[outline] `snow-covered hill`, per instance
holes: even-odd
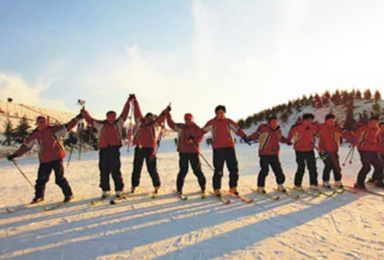
[[[293,109],[288,118],[286,122],[280,122],[283,134],[287,134],[291,126],[296,122],[297,118],[302,116],[305,113],[313,113],[315,116],[315,120],[320,123],[323,123],[326,115],[327,114],[332,111],[337,117],[338,123],[343,126],[345,122],[347,109],[345,105],[336,105],[331,102],[326,106],[319,108],[315,108],[310,105],[302,108],[298,110],[297,109]],[[354,116],[355,120],[359,120],[359,116],[365,113],[369,115],[373,112],[373,107],[374,101],[358,100],[354,100]],[[381,120],[384,120],[384,99],[378,102],[381,108]],[[258,124],[247,129],[247,132],[251,132],[257,129]],[[283,113],[280,112],[275,115],[280,119]]]

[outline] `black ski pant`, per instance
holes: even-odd
[[[285,181],[285,176],[282,169],[281,164],[277,155],[272,156],[264,155],[260,155],[260,165],[261,169],[258,178],[258,182],[257,186],[260,187],[265,187],[265,181],[267,176],[269,172],[269,166],[271,166],[273,172],[274,172],[276,179],[277,184],[283,184]]]
[[[183,187],[185,178],[188,172],[189,165],[190,163],[194,174],[198,179],[199,187],[200,185],[201,190],[205,190],[206,186],[206,179],[202,171],[201,166],[200,158],[198,153],[179,153],[179,164],[180,170],[177,177],[177,191],[181,192]]]
[[[317,186],[318,184],[318,179],[317,181],[318,174],[316,164],[316,160],[314,151],[310,151],[295,151],[296,155],[297,169],[294,182],[295,186],[299,186],[299,188],[302,184],[303,177],[305,172],[305,166],[307,166],[309,173],[310,185],[314,185]]]
[[[229,171],[229,188],[233,188],[237,187],[239,177],[238,162],[236,156],[235,150],[232,146],[227,148],[218,148],[213,150],[213,162],[214,166],[213,185],[213,190],[221,189],[221,181],[223,174],[224,163],[226,163],[227,167]]]
[[[324,165],[323,174],[323,182],[329,182],[330,178],[330,174],[332,170],[333,172],[335,181],[341,181],[342,177],[341,173],[341,169],[339,160],[339,156],[337,151],[331,151],[333,152],[328,152],[327,151],[328,155],[324,161],[323,160],[325,167]]]
[[[144,161],[145,160],[147,168],[147,170],[152,180],[152,183],[154,187],[160,187],[161,185],[159,174],[157,168],[157,160],[154,148],[144,148],[137,146],[136,145],[134,156],[134,161],[132,177],[131,182],[132,180],[132,187],[138,187],[140,183],[140,181],[141,173]]]
[[[378,152],[372,151],[359,151],[360,156],[362,165],[362,167],[358,173],[357,182],[360,185],[364,185],[365,180],[367,175],[370,172],[371,168],[371,164],[374,168],[374,172],[372,178],[374,181],[379,180],[383,180],[383,163],[380,157]]]
[[[64,172],[63,159],[57,160],[45,163],[41,163],[38,170],[38,175],[35,186],[35,198],[44,198],[46,184],[49,180],[52,170],[54,171],[55,175],[55,183],[61,188],[63,193],[66,198],[72,195],[72,191],[70,186],[67,180],[64,176]]]
[[[114,182],[115,191],[122,191],[124,187],[124,184],[121,171],[120,152],[120,147],[116,146],[110,146],[106,148],[101,148],[99,152],[99,159],[100,181],[100,188],[104,191],[110,191],[110,176],[111,174]]]

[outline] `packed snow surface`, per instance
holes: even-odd
[[[142,174],[142,183],[138,194],[117,205],[104,204],[90,207],[90,201],[100,196],[98,185],[98,152],[90,152],[82,156],[82,160],[77,160],[77,154],[73,155],[71,163],[66,169],[66,175],[75,193],[76,200],[56,210],[44,212],[41,205],[10,214],[5,211],[6,207],[21,205],[29,202],[33,196],[33,190],[11,163],[4,160],[0,161],[0,259],[66,259],[70,260],[93,259],[284,259],[384,259],[384,229],[383,198],[365,193],[345,193],[329,198],[324,196],[314,197],[302,195],[298,201],[286,196],[277,201],[251,193],[251,188],[255,188],[257,175],[260,169],[258,165],[257,145],[238,144],[236,148],[240,167],[239,189],[242,195],[256,200],[253,204],[246,204],[233,198],[231,205],[225,205],[211,195],[204,201],[199,197],[197,181],[191,171],[187,176],[184,192],[190,195],[188,201],[182,201],[174,194],[175,180],[178,170],[178,155],[172,140],[164,140],[158,152],[158,167],[162,182],[162,195],[156,200],[150,199],[151,182],[144,166]],[[296,167],[293,148],[282,145],[281,162],[287,178],[286,185],[291,188]],[[344,183],[352,185],[360,165],[358,153],[343,167]],[[122,169],[127,191],[130,187],[133,153],[121,148],[122,155]],[[47,188],[45,206],[63,200],[60,189],[56,186],[53,174]],[[18,161],[20,166],[31,180],[35,180],[38,164],[35,158],[25,158]],[[202,153],[210,163],[212,159],[211,148],[203,144]],[[275,186],[274,175],[270,173],[266,188],[274,192]],[[207,177],[210,191],[212,172],[202,160],[204,171]],[[342,162],[350,149],[345,144],[341,149],[340,155]],[[223,188],[228,189],[228,172],[224,173]],[[318,166],[320,182],[323,165],[319,159]],[[303,185],[308,186],[307,173]]]

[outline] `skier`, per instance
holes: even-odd
[[[130,95],[119,117],[117,119],[115,111],[108,111],[106,114],[106,120],[97,120],[92,118],[88,112],[84,108],[82,111],[88,124],[92,125],[97,131],[100,137],[99,138],[98,148],[100,149],[99,154],[100,187],[102,191],[101,199],[106,199],[110,194],[110,175],[112,175],[115,187],[115,194],[116,198],[121,198],[124,187],[123,177],[121,172],[120,149],[122,146],[122,141],[121,141],[124,122],[126,121],[130,108],[130,104],[133,99],[133,95]]]
[[[179,153],[179,164],[180,170],[177,177],[177,192],[182,195],[182,189],[184,184],[184,180],[187,174],[188,170],[189,163],[190,163],[194,173],[198,180],[202,195],[205,196],[206,183],[206,179],[202,171],[199,156],[200,151],[199,147],[199,143],[203,140],[204,132],[194,123],[192,114],[188,113],[184,115],[185,123],[175,123],[172,118],[170,112],[167,117],[167,122],[170,128],[178,133],[178,144],[177,149]]]
[[[161,184],[159,174],[157,168],[156,148],[160,140],[159,138],[161,129],[167,115],[171,109],[169,105],[164,111],[157,117],[151,113],[147,113],[144,118],[137,100],[135,96],[133,100],[134,108],[134,114],[136,125],[134,131],[134,137],[133,144],[136,145],[134,155],[133,170],[131,179],[132,183],[131,192],[135,194],[140,183],[141,172],[144,160],[145,159],[148,172],[150,175],[154,189],[154,195],[158,194]]]
[[[380,130],[380,136],[379,149],[380,155],[383,163],[384,165],[384,122],[382,122],[379,124]]]
[[[359,127],[356,131],[353,132],[355,139],[355,145],[356,145],[360,155],[362,166],[359,172],[357,177],[357,181],[354,186],[355,188],[364,189],[366,188],[365,183],[366,175],[370,172],[371,164],[374,168],[374,172],[372,177],[372,181],[376,187],[384,187],[383,178],[383,163],[379,155],[380,129],[378,125],[380,119],[376,116],[372,116],[368,121],[367,125]]]
[[[35,204],[44,201],[44,197],[46,184],[49,180],[52,169],[55,174],[55,183],[61,188],[64,195],[64,202],[70,202],[74,197],[71,188],[67,180],[64,176],[63,158],[65,158],[66,154],[60,139],[69,131],[76,126],[77,122],[83,117],[80,113],[76,118],[72,119],[69,123],[55,126],[49,126],[47,119],[43,116],[38,116],[36,121],[37,127],[26,140],[20,148],[14,153],[7,156],[7,160],[12,160],[17,157],[21,156],[33,148],[34,145],[38,146],[39,150],[39,158],[40,166],[39,164],[38,174],[35,186],[35,195],[30,204]]]
[[[328,113],[325,118],[325,123],[321,124],[318,128],[319,136],[319,151],[320,155],[323,159],[324,164],[323,175],[323,187],[328,188],[332,188],[329,182],[330,178],[330,174],[333,169],[334,176],[334,187],[341,189],[343,188],[342,181],[341,183],[342,177],[341,170],[338,151],[339,151],[341,137],[342,137],[352,142],[352,136],[348,131],[344,131],[337,125],[336,120],[336,116],[332,113]]]
[[[305,172],[305,166],[306,164],[309,172],[310,180],[310,189],[318,189],[318,182],[317,178],[318,174],[316,166],[316,160],[314,151],[315,145],[315,140],[317,133],[317,126],[313,123],[314,115],[310,113],[307,113],[303,115],[301,122],[292,127],[288,135],[289,143],[293,140],[294,148],[296,156],[296,160],[298,167],[295,176],[294,185],[294,189],[302,190],[302,184],[303,176]]]
[[[219,197],[221,196],[221,181],[223,174],[224,163],[227,162],[227,167],[230,173],[229,178],[230,179],[229,184],[230,189],[229,192],[235,195],[239,195],[237,188],[239,175],[238,164],[235,151],[235,146],[231,132],[232,131],[246,142],[249,142],[243,130],[233,121],[225,117],[226,110],[225,106],[220,105],[215,108],[216,117],[207,122],[203,129],[206,132],[210,131],[212,134],[213,160],[214,167],[213,184],[214,194]]]
[[[268,118],[268,124],[263,124],[259,126],[257,130],[248,137],[249,140],[260,140],[259,149],[260,165],[261,169],[258,178],[257,187],[258,185],[257,191],[261,193],[266,193],[265,188],[265,180],[268,174],[270,165],[275,175],[278,189],[281,192],[287,192],[284,186],[285,178],[279,159],[280,146],[279,142],[285,143],[289,143],[288,139],[283,136],[279,125],[277,117],[272,116]]]

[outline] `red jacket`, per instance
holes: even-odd
[[[204,133],[200,127],[199,127],[194,123],[190,125],[179,123],[175,123],[172,118],[170,114],[169,114],[167,118],[167,122],[170,128],[178,132],[178,147],[177,149],[179,153],[200,153],[199,144],[203,139]],[[188,141],[191,136],[194,140]]]
[[[145,119],[142,114],[137,100],[134,100],[134,114],[136,125],[133,133],[134,137],[133,141],[134,145],[137,145],[144,148],[156,148],[158,142],[162,127],[164,125],[166,114],[164,111],[150,124],[145,124]]]
[[[99,133],[99,142],[98,146],[100,149],[105,148],[109,146],[113,146],[122,147],[122,141],[121,141],[124,122],[126,121],[129,112],[130,106],[130,102],[127,101],[121,114],[114,123],[110,123],[106,120],[98,120],[94,119],[90,116],[88,112],[85,112],[85,118],[88,124],[92,125]]]
[[[31,150],[34,145],[37,145],[39,150],[39,159],[40,163],[46,163],[62,159],[66,156],[66,154],[60,139],[77,124],[78,120],[75,118],[68,123],[63,125],[55,126],[51,126],[47,127],[42,130],[35,129],[20,148],[14,153],[17,157],[21,156],[30,150]]]
[[[380,131],[379,140],[379,151],[381,155],[384,155],[384,131]]]
[[[305,152],[308,151],[312,151],[315,147],[315,140],[317,133],[317,125],[313,124],[307,127],[302,124],[298,124],[298,125],[293,126],[289,132],[287,139],[291,142],[293,139],[294,149],[296,151],[301,151]]]
[[[259,155],[262,156],[262,155],[271,156],[279,155],[280,147],[279,141],[280,142],[286,143],[287,139],[286,138],[282,136],[282,133],[279,125],[276,129],[272,129],[270,125],[266,124],[261,124],[258,128],[254,133],[249,136],[250,140],[254,140],[258,139],[260,143],[259,146]]]
[[[338,151],[340,146],[340,138],[343,138],[348,140],[348,141],[352,142],[353,138],[353,136],[347,131],[343,131],[338,125],[330,126],[329,127],[326,123],[322,123],[324,124],[319,125],[318,129],[319,135],[319,149],[323,151],[332,152]]]
[[[221,148],[234,147],[235,145],[231,132],[232,131],[237,135],[243,138],[247,135],[244,132],[235,122],[230,119],[219,120],[215,118],[205,123],[207,124],[203,127],[203,131],[208,132],[209,130],[212,134],[212,143],[213,149]]]
[[[379,127],[370,128],[367,126],[362,126],[353,132],[354,138],[355,136],[355,144],[357,147],[358,151],[374,151],[378,152],[379,150],[380,135],[380,131]]]

